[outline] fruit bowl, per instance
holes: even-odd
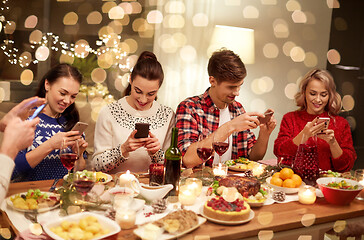
[[[327,202],[338,205],[346,205],[350,203],[359,193],[363,188],[363,186],[358,182],[354,180],[344,178],[334,177],[322,177],[324,178],[320,178],[316,181],[325,198]],[[345,181],[353,186],[358,185],[358,188],[354,190],[342,189],[333,188],[326,185],[333,182],[339,182],[343,180],[345,180]]]
[[[277,186],[270,183],[270,181],[272,177],[270,177],[266,179],[266,183],[269,184],[267,185],[277,191],[281,191],[287,194],[293,194],[298,192],[299,191],[299,187],[297,188],[290,188]],[[302,181],[301,185],[300,186],[300,187],[306,184]]]

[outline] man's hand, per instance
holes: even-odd
[[[240,115],[229,122],[231,128],[230,129],[231,133],[230,134],[234,132],[238,132],[243,131],[249,129],[254,129],[258,127],[259,125],[259,121],[257,118],[257,116],[264,117],[264,115],[260,113],[256,112],[247,112],[241,115]]]

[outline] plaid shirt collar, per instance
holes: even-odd
[[[204,105],[208,108],[213,108],[216,110],[220,110],[215,104],[212,99],[209,93],[210,87],[201,95],[201,101],[202,105]],[[231,112],[234,118],[235,117],[237,116],[237,108],[239,107],[236,101],[234,100],[233,102],[228,104],[230,114]]]

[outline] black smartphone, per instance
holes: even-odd
[[[47,104],[48,103],[45,103],[43,104],[36,108],[36,109],[32,115],[32,116],[29,117],[28,120],[31,120],[38,116],[39,114],[44,108]]]
[[[265,118],[264,116],[264,118],[258,116],[258,121],[259,119],[260,124],[264,124],[270,121],[271,118],[274,113],[275,112],[266,112],[268,113],[264,113]]]
[[[149,128],[150,124],[146,123],[135,123],[135,128],[137,131],[137,132],[134,137],[137,138],[147,138],[149,134]]]

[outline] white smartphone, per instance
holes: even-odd
[[[81,135],[84,131],[85,131],[88,126],[88,124],[83,122],[77,122],[71,130],[72,131],[79,131]]]
[[[325,122],[324,126],[324,130],[328,129],[329,124],[330,122],[330,118],[326,117],[319,117],[317,123],[318,124],[319,124],[323,122]]]
[[[32,115],[32,116],[29,117],[28,120],[31,120],[38,116],[39,114],[44,108],[47,104],[48,103],[45,103],[43,104],[36,108],[36,109]]]

